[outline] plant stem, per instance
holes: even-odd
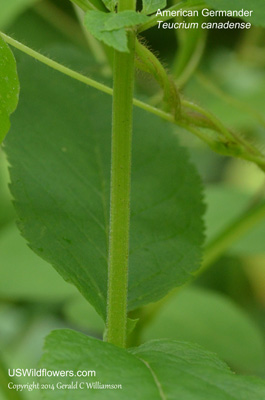
[[[162,118],[176,125],[180,126],[197,136],[210,146],[212,150],[220,154],[241,158],[253,162],[265,172],[265,159],[263,154],[248,142],[242,138],[233,134],[213,115],[199,106],[191,102],[181,99],[182,112],[184,108],[192,109],[200,115],[190,115],[187,120],[187,114],[185,119],[181,121],[171,114],[134,98],[133,100],[134,105]],[[50,67],[70,77],[107,94],[113,95],[113,89],[109,87],[64,66],[39,53],[1,32],[0,36],[9,44]],[[220,135],[219,141],[206,134],[193,126],[201,126],[201,116],[205,116],[204,126],[216,132]],[[241,146],[239,154],[237,149],[227,147],[225,142],[220,141],[224,139]]]
[[[127,305],[128,283],[128,265],[129,243],[131,168],[132,117],[133,109],[134,73],[135,43],[135,33],[131,29],[128,33],[128,43],[129,53],[122,53],[115,50],[114,57],[113,111],[112,133],[111,188],[110,229],[108,286],[107,325],[107,341],[121,347],[125,347],[126,340]],[[135,10],[135,0],[122,0],[119,4],[119,11],[130,10]]]
[[[203,115],[213,123],[216,128],[216,130],[220,132],[223,136],[224,137],[228,139],[233,139],[232,135],[229,131],[217,117],[210,112],[206,110],[194,103],[189,101],[183,100],[182,102],[183,106],[189,108],[202,114]]]
[[[136,41],[135,50],[138,57],[139,57],[138,61],[136,58],[136,66],[146,72],[151,74],[156,80],[163,90],[164,94],[164,100],[168,108],[175,117],[176,119],[180,119],[180,108],[181,110],[180,97],[177,88],[173,80],[169,76],[161,63],[155,55],[146,47],[137,40]]]
[[[0,36],[9,44],[14,47],[33,58],[50,67],[70,77],[107,94],[112,95],[114,91],[109,87],[79,73],[47,57],[25,45],[12,38],[4,33],[0,32]]]

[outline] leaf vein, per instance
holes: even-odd
[[[164,392],[161,384],[157,376],[154,371],[151,367],[149,363],[136,355],[134,356],[137,358],[147,367],[151,374],[157,387],[161,400],[167,400],[166,394]]]

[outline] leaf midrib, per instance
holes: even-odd
[[[159,393],[161,400],[167,400],[167,398],[164,392],[161,384],[157,376],[154,371],[151,367],[149,363],[141,358],[137,356],[134,353],[134,356],[146,366],[150,372],[152,376]]]

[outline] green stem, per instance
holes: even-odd
[[[112,130],[112,151],[111,174],[111,196],[110,219],[109,258],[108,285],[107,328],[107,341],[121,347],[125,347],[126,343],[127,306],[128,284],[129,229],[130,219],[130,197],[131,175],[131,158],[132,124],[134,81],[135,36],[134,30],[128,30],[128,43],[129,53],[122,53],[115,50],[114,59],[113,111]],[[135,0],[122,0],[119,4],[119,11],[130,10],[135,10]]]
[[[173,80],[168,75],[165,69],[161,63],[155,55],[146,47],[137,40],[136,39],[136,44],[135,49],[138,59],[136,60],[138,68],[152,75],[164,91],[164,100],[167,106],[175,117],[177,119],[179,118],[181,105],[180,104],[180,99],[178,91],[176,86]]]
[[[183,100],[182,102],[183,106],[193,110],[203,115],[212,122],[218,131],[226,138],[230,140],[234,138],[227,128],[223,125],[221,121],[210,112],[204,109],[196,104],[189,101]]]
[[[265,171],[265,159],[263,153],[261,152],[242,137],[228,129],[220,120],[208,111],[205,110],[201,107],[193,103],[183,100],[181,106],[189,108],[205,116],[212,123],[215,128],[216,132],[219,133],[219,140],[220,141],[216,140],[214,145],[210,147],[218,153],[228,156],[231,156],[247,160],[253,162],[263,170],[261,171]]]
[[[243,215],[238,218],[229,226],[224,230],[212,241],[206,246],[204,260],[202,266],[196,275],[200,274],[211,265],[234,243],[241,237],[255,226],[259,222],[265,217],[265,201],[249,210]]]
[[[112,95],[114,91],[109,87],[79,73],[71,69],[66,67],[59,63],[45,56],[12,38],[5,34],[0,31],[0,36],[9,44],[28,55],[33,58],[54,69],[66,75],[87,85],[103,92],[107,94]]]
[[[23,44],[14,39],[0,31],[0,36],[9,44],[14,47],[31,57],[48,66],[53,69],[87,85],[107,94],[113,96],[113,89],[99,82],[81,74],[45,56]],[[138,107],[143,109],[148,112],[152,113],[170,122],[174,123],[174,117],[170,114],[164,111],[154,107],[137,99],[133,99],[133,104]]]
[[[182,127],[200,138],[212,148],[216,152],[228,156],[232,156],[244,159],[253,162],[265,172],[265,159],[262,153],[251,145],[241,137],[237,136],[228,130],[214,115],[195,104],[185,100],[181,99],[181,106],[192,110],[202,115],[187,115],[184,109],[182,121],[178,120],[171,114],[136,99],[132,99],[134,105],[162,118],[174,124]],[[113,89],[66,67],[48,58],[1,32],[0,34],[7,43],[52,68],[62,73],[87,85],[110,95],[113,95]],[[220,134],[219,141],[212,138],[207,135],[202,131],[195,129],[193,125],[197,126],[201,126],[201,116],[205,116],[204,126],[215,131]],[[235,145],[240,145],[240,148],[235,148]]]
[[[0,390],[2,390],[5,396],[6,400],[22,400],[23,398],[19,391],[8,389],[8,383],[11,381],[7,373],[7,368],[4,364],[4,363],[1,356],[0,359]],[[13,377],[12,380],[13,382]]]

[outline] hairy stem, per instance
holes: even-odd
[[[265,172],[265,158],[263,154],[248,142],[239,136],[234,134],[228,129],[212,114],[201,107],[191,102],[181,99],[182,113],[182,120],[177,119],[171,114],[141,101],[137,99],[133,99],[134,105],[162,118],[174,124],[182,127],[188,131],[194,134],[210,146],[212,150],[220,154],[244,159],[253,162]],[[0,31],[0,34],[7,43],[52,68],[68,76],[109,95],[113,95],[113,89],[101,83],[68,68],[35,51],[5,34]],[[216,137],[210,136],[202,130],[197,129],[197,127],[204,127],[213,131],[219,135]],[[185,113],[185,108],[191,110],[193,114],[189,114]]]
[[[111,174],[111,196],[110,219],[109,258],[108,285],[107,326],[107,341],[121,347],[125,347],[126,341],[127,305],[128,281],[129,228],[130,218],[130,197],[131,175],[131,154],[133,99],[134,83],[135,33],[131,29],[128,33],[128,43],[129,53],[122,53],[115,50],[114,61],[113,109],[112,132],[112,151]],[[119,4],[119,11],[130,10],[135,10],[135,4],[134,0],[122,0]]]
[[[109,87],[79,73],[47,57],[27,46],[10,37],[4,33],[0,32],[0,36],[9,44],[14,47],[33,58],[50,67],[70,77],[107,94],[112,95],[114,91]]]
[[[138,68],[146,72],[151,74],[162,88],[164,93],[164,100],[168,108],[177,120],[180,116],[180,107],[181,109],[179,93],[176,86],[173,80],[168,76],[167,72],[161,63],[155,55],[146,47],[137,40],[135,49],[137,54],[138,58],[136,59]]]

